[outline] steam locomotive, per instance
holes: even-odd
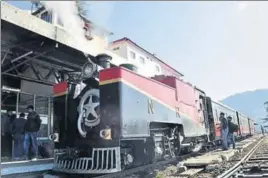
[[[213,101],[201,90],[182,80],[172,76],[155,76],[150,79],[137,74],[135,66],[128,64],[118,67],[110,67],[109,56],[101,54],[83,66],[82,71],[75,74],[67,80],[63,77],[62,82],[54,85],[54,104],[53,133],[50,138],[55,142],[56,147],[54,170],[74,174],[99,174],[114,173],[132,167],[139,166],[178,156],[181,151],[199,151],[204,145],[213,144],[220,142],[219,114],[222,112],[233,117],[233,121],[240,125],[236,137],[246,137],[254,134],[254,122],[240,113],[219,103]],[[76,95],[76,90],[82,80],[86,85],[80,93]],[[96,71],[97,64],[102,66],[104,70]]]

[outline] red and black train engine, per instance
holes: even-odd
[[[54,124],[53,122],[54,133],[50,138],[54,140],[57,151],[55,157],[55,170],[68,173],[81,174],[102,174],[118,172],[126,168],[144,165],[160,160],[166,159],[178,156],[182,150],[191,151],[199,151],[203,145],[210,142],[214,142],[217,137],[217,130],[214,113],[214,109],[211,99],[207,97],[203,91],[182,80],[172,76],[156,76],[152,78],[147,78],[137,74],[135,66],[128,64],[123,65],[120,67],[110,67],[110,57],[106,55],[100,55],[86,63],[80,72],[74,73],[72,79],[64,80],[60,83],[54,86]],[[101,65],[104,69],[97,71],[97,65]],[[83,89],[79,91],[82,86]]]

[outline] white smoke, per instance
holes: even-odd
[[[235,3],[236,3],[238,8],[240,9],[238,10],[242,10],[242,11],[246,9],[248,7],[249,3],[244,1],[243,3],[243,1],[239,2],[235,1]]]
[[[65,30],[71,34],[77,42],[77,45],[79,45],[79,49],[83,51],[83,50],[87,44],[88,43],[85,37],[84,24],[83,20],[79,17],[78,13],[78,9],[76,5],[76,1],[40,1],[41,5],[42,3],[48,11],[52,11],[52,13],[56,13],[63,24]]]

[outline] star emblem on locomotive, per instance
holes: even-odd
[[[86,129],[81,125],[84,125],[91,128],[97,126],[100,122],[100,115],[98,111],[98,108],[100,104],[99,101],[99,90],[97,89],[90,89],[83,95],[80,101],[78,108],[79,115],[77,124],[79,132],[81,136],[86,137],[87,131],[86,133]]]

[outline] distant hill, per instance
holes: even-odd
[[[255,119],[256,123],[260,124],[257,126],[258,130],[259,130],[260,125],[264,124],[263,121],[259,118],[263,118],[266,115],[264,107],[264,102],[268,100],[268,89],[257,89],[259,90],[252,91],[248,91],[236,94],[233,95],[226,98],[221,101],[224,104],[250,117]],[[265,124],[266,125],[268,125],[268,123]]]

